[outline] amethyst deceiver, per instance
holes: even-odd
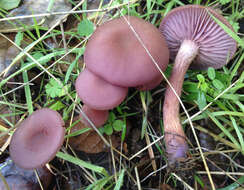
[[[77,79],[75,84],[76,90],[78,95],[85,105],[92,109],[99,110],[107,110],[112,109],[120,104],[127,95],[128,87],[137,87],[138,89],[145,90],[152,89],[160,83],[162,79],[161,73],[158,70],[144,48],[140,43],[128,24],[125,19],[127,19],[149,51],[163,72],[166,69],[169,58],[169,52],[164,39],[160,32],[156,27],[140,18],[130,16],[126,16],[106,22],[97,28],[89,40],[84,55],[84,60],[86,67],[80,74]]]
[[[211,8],[198,5],[188,5],[180,7],[174,9],[163,19],[159,28],[165,38],[170,51],[170,58],[175,60],[174,66],[169,80],[179,97],[181,94],[182,86],[185,74],[189,67],[197,69],[206,69],[209,67],[219,68],[225,65],[234,56],[236,49],[236,43],[214,20],[211,15],[215,17],[232,30],[233,29],[226,19]],[[179,112],[179,101],[168,84],[166,90],[163,111],[166,150],[168,154],[168,158],[169,164],[173,164],[179,159],[177,158],[185,157],[188,150],[184,132],[180,123]]]
[[[80,74],[77,79],[75,85],[77,93],[81,100],[82,100],[84,104],[88,105],[88,107],[98,110],[105,110],[112,109],[117,106],[123,101],[127,94],[128,88],[126,88],[114,85],[108,82],[97,76],[91,72],[87,69],[84,69]]]
[[[65,131],[64,127],[64,122],[61,117],[59,113],[55,111],[48,108],[42,108],[42,109],[35,111],[18,126],[12,137],[10,144],[10,155],[15,164],[24,169],[32,169],[39,168],[43,166],[55,157],[56,153],[60,148],[63,144]]]
[[[159,30],[152,24],[134,16],[125,16],[107,22],[97,28],[89,40],[84,55],[84,60],[88,69],[99,77],[111,83],[111,84],[127,88],[128,87],[137,87],[144,90],[151,89],[158,85],[161,81],[163,79],[161,74],[158,70],[148,54],[130,27],[125,19],[127,19],[130,24],[133,28],[163,72],[166,69],[169,58],[169,52],[164,39]]]
[[[105,123],[106,123],[107,120],[109,116],[109,114],[108,110],[99,110],[93,109],[86,105],[83,105],[82,108],[83,113],[87,116],[96,127],[100,127]],[[82,116],[82,114],[79,115],[79,116],[81,119],[82,123],[84,123],[87,127],[91,127],[89,122]]]

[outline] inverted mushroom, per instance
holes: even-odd
[[[43,108],[34,112],[18,126],[12,137],[10,144],[10,155],[15,164],[24,169],[32,169],[39,168],[43,166],[55,157],[56,153],[60,148],[63,144],[65,131],[64,127],[64,123],[59,113],[53,110],[47,108]]]
[[[236,50],[236,43],[213,19],[210,15],[211,14],[232,30],[234,30],[224,17],[220,15],[211,8],[197,5],[188,5],[173,9],[161,22],[160,29],[167,42],[170,52],[170,58],[175,60],[174,66],[169,81],[179,97],[180,97],[185,73],[189,67],[197,69],[206,69],[209,67],[220,68],[226,64],[233,56]],[[186,157],[186,152],[189,150],[185,139],[185,135],[180,123],[179,112],[179,102],[169,84],[166,89],[165,98],[163,108],[163,113],[165,137],[165,144],[168,155],[168,160],[169,164],[174,164],[180,157]]]

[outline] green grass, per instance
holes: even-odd
[[[19,65],[19,69],[0,80],[0,106],[8,108],[12,113],[0,113],[0,119],[4,120],[11,127],[15,126],[17,122],[8,121],[8,116],[17,117],[30,114],[40,107],[49,107],[60,112],[66,122],[72,115],[79,112],[80,101],[74,89],[74,83],[81,70],[82,57],[88,40],[97,25],[101,24],[101,18],[106,20],[129,14],[143,18],[158,27],[162,18],[173,8],[186,4],[200,4],[214,7],[221,10],[223,14],[232,25],[237,32],[239,28],[238,21],[244,17],[244,6],[241,0],[232,1],[228,0],[203,1],[199,0],[190,0],[186,1],[176,0],[169,1],[163,0],[128,1],[114,0],[111,4],[101,5],[93,12],[88,14],[86,1],[76,10],[84,13],[70,13],[78,24],[68,30],[58,27],[59,23],[48,28],[41,26],[36,22],[32,28],[17,34],[13,43],[20,48],[21,52],[12,61],[11,66]],[[121,142],[125,142],[117,151],[112,149],[108,154],[111,158],[110,165],[115,164],[113,173],[109,173],[107,169],[79,158],[72,152],[57,152],[57,159],[63,163],[76,165],[81,171],[86,173],[84,178],[88,183],[81,188],[88,189],[121,189],[129,184],[136,188],[149,188],[149,182],[140,184],[142,177],[135,174],[134,170],[140,168],[141,165],[149,168],[153,164],[153,159],[148,154],[146,146],[151,143],[158,169],[161,164],[165,164],[165,155],[163,145],[161,141],[163,130],[161,108],[163,101],[165,82],[156,91],[144,92],[133,91],[119,107],[111,111],[114,116],[107,124],[103,132],[109,134],[117,130],[123,132]],[[187,109],[196,130],[212,137],[218,145],[218,151],[222,151],[232,160],[236,162],[244,156],[244,97],[243,93],[244,83],[243,61],[244,57],[244,34],[233,32],[214,17],[212,18],[238,43],[238,49],[230,65],[218,70],[212,69],[205,71],[188,71],[184,83],[184,91],[181,99]],[[123,147],[126,143],[126,134],[125,119],[129,119],[138,117],[141,121],[134,121],[140,130],[140,140],[144,142],[143,148],[136,150],[130,155],[123,156],[126,152]],[[154,188],[158,188],[162,183],[166,183],[173,188],[179,188],[188,181],[168,174],[165,168],[156,172],[158,183]],[[235,181],[228,177],[225,190],[234,188],[243,183],[243,178],[234,174],[242,171],[239,167],[230,164],[224,172],[233,171],[232,177],[236,179]],[[195,183],[202,187],[206,181],[201,173],[194,176]],[[189,128],[189,121],[184,112],[180,114],[184,129]],[[206,120],[217,130],[209,130],[199,125]],[[67,129],[66,138],[88,131],[84,130],[71,134],[67,133],[72,126]],[[4,135],[12,135],[5,127],[1,125],[1,130]],[[141,154],[146,160],[139,162],[133,161],[134,156],[139,159]],[[14,86],[8,86],[14,78],[19,83]],[[155,116],[151,114],[152,108],[157,109],[159,114]],[[191,151],[194,155],[197,146],[193,144]],[[48,39],[55,48],[48,48]],[[165,73],[167,77],[172,66],[171,64]],[[150,172],[145,174],[144,178],[154,171],[150,168]],[[0,10],[2,17],[7,13]],[[0,33],[0,35],[8,38],[6,34]],[[149,179],[155,181],[153,174]],[[77,1],[71,2],[76,7]],[[146,143],[146,135],[150,141]],[[137,153],[144,148],[142,154]],[[5,73],[0,73],[1,78]],[[68,176],[67,172],[62,174]],[[131,102],[136,103],[131,106]],[[145,170],[140,169],[141,173]],[[234,155],[231,151],[236,152]]]

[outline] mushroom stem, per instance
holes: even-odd
[[[168,158],[169,165],[174,164],[177,160],[177,159],[182,157],[186,157],[186,153],[188,148],[185,138],[186,138],[180,122],[179,111],[179,101],[175,94],[169,85],[168,85],[166,89],[164,102],[163,109],[164,127],[165,137],[165,142],[166,150]],[[191,63],[196,56],[198,51],[198,45],[192,41],[188,40],[184,40],[181,45],[175,60],[174,66],[169,81],[172,86],[179,97],[181,94],[182,86],[185,74]]]

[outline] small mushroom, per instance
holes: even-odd
[[[189,67],[197,69],[206,69],[209,67],[220,68],[229,62],[235,53],[236,49],[236,43],[213,19],[210,15],[211,14],[232,30],[233,29],[226,19],[211,8],[198,5],[188,5],[173,9],[161,22],[160,29],[167,42],[170,52],[171,59],[175,58],[174,66],[169,80],[179,97],[181,94],[182,86],[185,74]],[[186,152],[189,150],[185,139],[185,135],[180,123],[179,112],[179,102],[170,86],[167,86],[163,108],[164,127],[165,135],[165,144],[168,155],[168,160],[169,164],[174,164],[180,158],[186,157]]]
[[[86,105],[83,105],[82,109],[83,113],[87,116],[96,127],[100,127],[107,121],[109,114],[108,110],[99,110],[93,109]],[[81,113],[79,116],[80,117],[82,122],[87,126],[90,126],[90,124],[82,115]]]
[[[97,76],[88,70],[88,69],[84,69],[77,78],[75,86],[77,91],[78,95],[83,102],[85,104],[89,107],[98,110],[105,110],[112,109],[117,106],[123,101],[127,94],[128,88],[126,88],[114,85],[108,82]]]
[[[60,148],[63,144],[65,131],[64,127],[64,123],[59,113],[53,110],[47,108],[43,108],[34,112],[18,126],[12,137],[10,144],[10,155],[15,164],[24,169],[30,169],[39,168],[43,166],[55,157],[56,153]]]

